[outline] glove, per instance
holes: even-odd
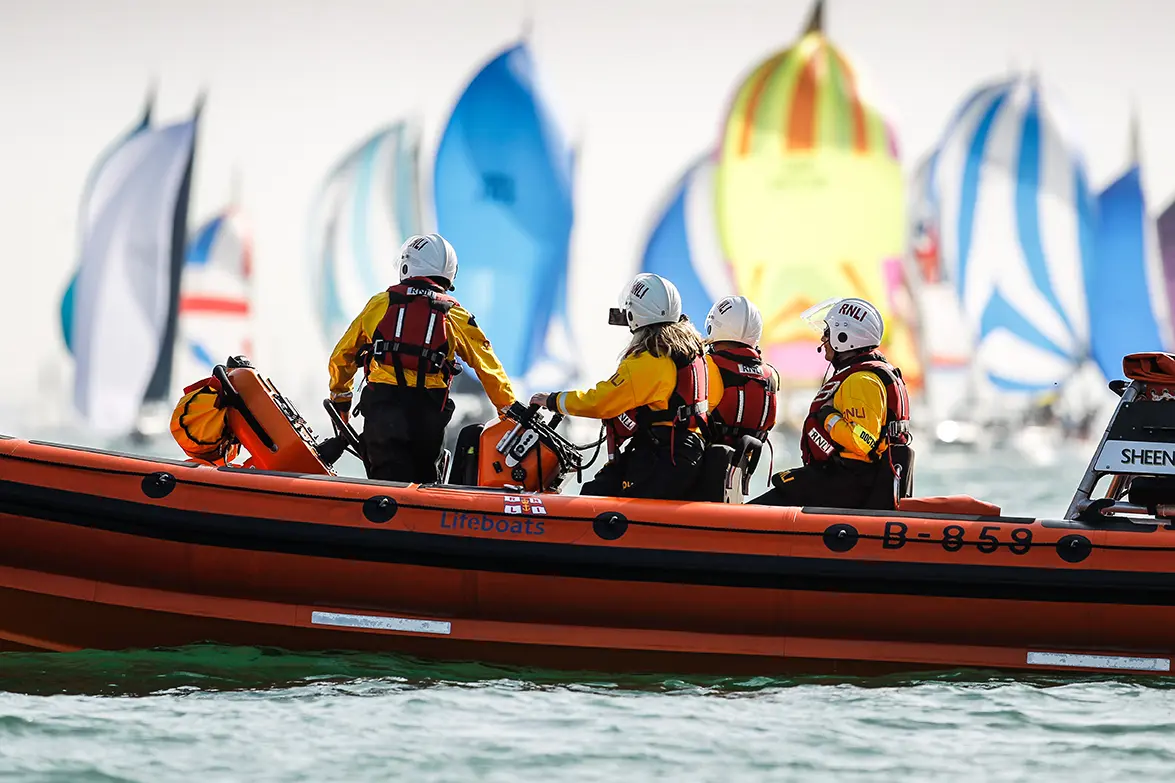
[[[334,399],[330,401],[331,406],[336,410],[344,423],[348,423],[351,409],[352,401],[349,397],[344,399]]]

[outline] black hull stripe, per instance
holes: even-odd
[[[810,507],[802,507],[804,514],[844,515],[846,511],[853,516],[895,519],[928,519],[974,523],[987,522],[993,524],[1029,526],[1038,522],[1032,518],[967,515]],[[293,491],[210,483],[186,479],[181,475],[175,475],[176,484],[210,490],[217,490],[276,497],[291,497],[361,505],[367,498],[347,498]],[[822,536],[824,532],[720,526],[688,525],[628,518],[629,525],[659,528],[775,536]],[[220,469],[228,472],[302,479],[319,482],[337,481],[369,487],[375,492],[384,487],[404,489],[414,485],[402,483],[340,477],[311,476],[236,468]],[[115,475],[143,477],[156,471],[135,471],[62,463],[25,456],[0,455],[0,459],[11,459],[29,463]],[[438,510],[436,505],[406,502],[397,496],[397,505],[402,508],[427,511]],[[1103,530],[1102,527],[1067,522],[1058,526],[1078,532]],[[561,514],[552,518],[567,521],[591,523],[596,517]],[[1167,551],[1164,547],[1105,546],[1099,548]],[[1128,525],[1123,529],[1140,533],[1154,532],[1155,526],[1128,526],[1132,523],[1118,523]],[[136,457],[80,447],[67,447],[103,454]],[[173,463],[167,460],[159,460],[160,465],[175,464],[185,467],[196,467],[190,463]],[[908,543],[940,544],[941,540],[912,540]],[[495,512],[497,516],[525,519],[527,515],[517,515]],[[882,540],[882,536],[862,534],[861,539]],[[429,485],[443,491],[446,485]],[[1031,546],[1052,546],[1048,544],[1032,544]]]
[[[595,545],[545,543],[338,526],[184,510],[0,481],[0,513],[168,541],[247,550],[359,561],[419,565],[463,570],[627,581],[888,595],[906,595],[1113,604],[1175,606],[1175,575],[1168,573],[1133,573],[1076,569],[852,560],[845,556],[807,558],[613,547],[601,542]]]

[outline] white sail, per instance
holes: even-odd
[[[73,341],[76,364],[74,403],[88,425],[99,432],[123,434],[133,429],[157,365],[173,309],[173,235],[177,226],[176,211],[181,190],[191,162],[195,130],[195,119],[136,134],[110,155],[95,176],[83,213],[81,261],[74,301]]]

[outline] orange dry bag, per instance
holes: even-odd
[[[190,458],[214,465],[226,465],[239,455],[240,444],[228,424],[228,412],[218,379],[210,377],[188,386],[173,412],[171,423],[171,432],[178,445]]]

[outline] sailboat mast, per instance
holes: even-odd
[[[167,400],[171,393],[171,382],[178,323],[178,311],[187,238],[187,227],[191,184],[199,122],[205,95],[200,94],[194,111],[192,144],[177,199],[172,228],[168,314],[162,338],[162,345],[154,372],[144,394],[144,402],[150,402]]]

